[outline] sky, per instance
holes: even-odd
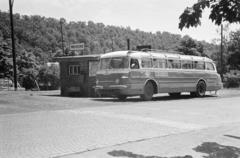
[[[161,32],[165,31],[176,34],[188,35],[197,40],[204,40],[208,42],[212,42],[214,38],[219,40],[220,36],[217,32],[220,28],[212,23],[208,18],[210,10],[205,10],[203,14],[201,26],[188,29],[184,28],[182,31],[178,29],[179,17],[187,6],[191,6],[198,0],[14,0],[13,12],[23,15],[39,15],[47,17],[51,17],[59,19],[63,17],[68,21],[89,21],[98,22],[108,25],[128,27],[134,29],[138,29],[143,31],[155,33],[157,31]],[[9,0],[0,0],[0,11],[9,11]],[[239,25],[231,25],[230,30],[240,29]]]

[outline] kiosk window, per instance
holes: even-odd
[[[69,75],[80,75],[81,71],[80,65],[69,65]]]

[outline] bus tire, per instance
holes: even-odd
[[[144,87],[144,92],[141,96],[141,97],[144,101],[148,101],[152,100],[152,99],[154,92],[154,88],[152,83],[151,82],[147,82],[145,86]]]
[[[126,100],[127,96],[125,95],[120,95],[116,97],[118,98],[118,99],[122,101]]]
[[[196,97],[196,92],[190,92],[190,96],[192,97]]]
[[[199,81],[196,87],[196,89],[195,96],[198,97],[204,97],[206,92],[206,85],[204,81]]]
[[[178,97],[182,94],[179,92],[177,93],[169,93],[169,96],[174,97]]]

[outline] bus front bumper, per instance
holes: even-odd
[[[98,85],[95,88],[97,94],[101,95],[99,96],[108,97],[112,97],[122,95],[132,95],[133,93],[131,89],[130,89],[128,85],[110,85],[106,87]]]

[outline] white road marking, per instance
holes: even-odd
[[[94,111],[77,111],[71,110],[72,113],[79,114],[88,114],[96,116],[104,117],[108,118],[112,118],[125,120],[138,121],[146,123],[149,123],[161,125],[175,128],[187,130],[197,130],[201,129],[206,128],[206,126],[185,122],[178,122],[169,120],[165,120],[148,117],[136,116],[137,115],[119,114],[110,112]]]

